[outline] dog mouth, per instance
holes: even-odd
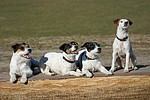
[[[78,54],[78,52],[79,51],[75,50],[70,53],[71,54]]]
[[[30,59],[32,57],[28,54],[30,53],[21,55],[21,57],[28,59]]]
[[[99,52],[95,52],[97,53],[101,53],[101,51],[97,51]]]

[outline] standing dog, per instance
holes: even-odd
[[[113,47],[112,60],[112,66],[110,70],[112,72],[116,71],[115,70],[115,63],[117,62],[119,66],[125,67],[124,68],[124,72],[129,72],[129,67],[132,66],[132,69],[137,69],[136,64],[136,58],[133,53],[132,48],[128,35],[129,32],[128,31],[130,25],[132,25],[132,22],[128,19],[117,19],[113,21],[115,25],[116,23],[117,25],[117,30],[116,37],[113,43]]]
[[[71,43],[66,43],[60,46],[59,49],[64,51],[62,52],[64,53],[59,53],[53,52],[47,53],[41,58],[39,62],[40,66],[40,69],[43,74],[49,75],[51,76],[55,74],[68,75],[81,76],[84,74],[77,72],[76,73],[76,68],[77,70],[75,63],[75,57],[78,53],[78,43],[74,42],[69,42]]]
[[[17,76],[21,76],[20,82],[21,80],[21,82],[26,84],[28,80],[27,78],[32,76],[34,74],[38,73],[38,69],[36,70],[34,70],[34,68],[39,66],[38,60],[37,62],[34,58],[33,59],[30,55],[30,54],[32,51],[32,50],[29,46],[29,45],[25,43],[20,43],[22,44],[16,44],[12,46],[13,50],[13,53],[10,64],[10,73],[9,71],[10,77],[10,81],[14,83],[16,83],[18,79],[17,80]]]
[[[86,48],[82,50],[78,53],[80,54],[76,56],[77,62],[76,60],[76,64],[81,71],[82,69],[82,73],[85,74],[86,74],[86,76],[91,78],[92,76],[93,78],[93,74],[92,72],[96,71],[100,71],[105,74],[110,75],[112,75],[111,71],[110,73],[104,66],[103,67],[98,56],[101,52],[102,49],[100,48],[100,44],[99,44],[95,42],[86,42],[85,44],[80,47],[84,47]]]

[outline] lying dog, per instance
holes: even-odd
[[[34,58],[33,59],[30,55],[30,54],[32,51],[32,50],[29,46],[29,45],[25,43],[20,43],[22,44],[16,44],[12,46],[13,50],[13,53],[10,64],[10,73],[9,71],[10,76],[10,80],[12,83],[16,83],[18,79],[16,78],[19,76],[21,76],[20,82],[21,80],[21,82],[26,84],[28,81],[28,77],[30,77],[34,74],[37,74],[39,72],[37,68],[37,70],[34,70],[34,68],[39,66],[38,60],[37,62]]]
[[[82,73],[86,75],[86,76],[92,78],[90,77],[94,77],[93,76],[92,72],[97,71],[101,71],[103,73],[108,75],[112,75],[111,71],[110,73],[104,66],[103,67],[98,56],[101,52],[102,49],[100,48],[100,44],[99,44],[95,42],[86,42],[85,44],[80,47],[84,47],[86,48],[78,52],[80,53],[76,56],[77,62],[76,60],[76,64],[78,68],[78,69],[82,70]]]
[[[110,70],[112,72],[116,71],[115,70],[115,63],[117,62],[118,65],[124,67],[124,72],[129,72],[129,67],[132,66],[132,69],[139,69],[136,66],[136,58],[133,53],[132,48],[128,35],[129,32],[128,31],[130,25],[132,25],[132,22],[128,19],[117,19],[113,21],[115,25],[116,23],[117,25],[117,30],[116,37],[113,43],[113,47],[112,62],[112,66]]]
[[[53,75],[58,74],[63,75],[67,75],[82,76],[83,74],[79,72],[76,72],[76,68],[77,70],[75,63],[75,57],[78,53],[78,43],[74,42],[69,42],[71,43],[66,43],[60,46],[59,49],[64,51],[62,52],[64,53],[59,53],[53,52],[47,53],[40,59],[39,63],[41,72],[44,74],[52,76]]]

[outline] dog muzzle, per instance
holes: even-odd
[[[28,59],[32,58],[31,57],[30,55],[24,54],[25,55],[21,55],[21,57]]]

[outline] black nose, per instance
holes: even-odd
[[[99,48],[98,47],[98,51],[101,51],[103,49]]]
[[[75,46],[76,49],[78,49],[78,46]]]
[[[126,27],[128,23],[129,22],[125,22]]]
[[[28,49],[28,50],[31,54],[32,50],[32,49]]]

